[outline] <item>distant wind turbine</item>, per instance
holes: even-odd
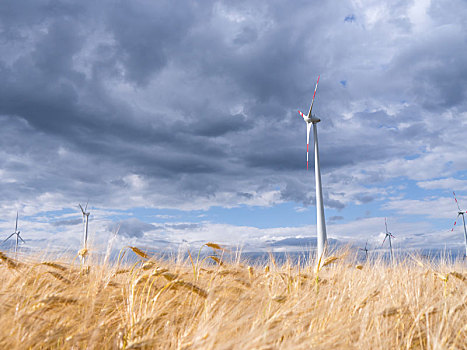
[[[390,247],[390,251],[391,261],[395,261],[393,259],[393,254],[391,238],[395,238],[393,234],[392,233],[388,231],[387,225],[387,221],[385,217],[385,236],[382,244],[381,247],[383,247],[384,243],[388,237]]]
[[[317,124],[321,120],[312,114],[312,109],[320,76],[318,79],[316,84],[312,101],[308,115],[304,115],[300,110],[298,111],[307,124],[307,169],[308,171],[309,145],[311,126],[313,126],[314,147],[315,169],[315,180],[316,198],[317,220],[317,254],[318,260],[323,257],[324,252],[327,244],[327,239],[325,221],[323,200],[321,180],[318,145],[317,128]]]
[[[455,192],[453,192],[454,198],[458,209],[458,213],[452,229],[450,230],[453,231],[455,226],[457,222],[458,217],[462,215],[463,224],[464,230],[465,248],[465,253],[464,258],[466,258],[467,256],[467,233],[464,215],[465,213],[466,215],[467,211],[463,211],[461,210],[455,194]]]
[[[83,236],[83,249],[82,251],[84,256],[86,255],[87,251],[88,228],[88,223],[90,212],[86,212],[88,204],[87,202],[84,210],[80,203],[79,206],[80,207],[83,217],[83,223],[84,227]]]
[[[365,252],[365,256],[367,260],[368,258],[368,252],[367,245],[368,241],[367,239],[365,246],[365,248],[359,248],[359,250],[361,250]]]
[[[18,211],[17,213],[16,220],[15,231],[6,239],[2,242],[2,244],[4,243],[14,235],[16,235],[15,253],[15,257],[17,252],[19,242],[19,238],[23,243],[26,243],[22,238],[20,235],[20,231],[18,231]]]

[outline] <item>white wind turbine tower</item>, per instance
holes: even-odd
[[[465,253],[464,258],[466,258],[467,256],[467,233],[464,215],[465,213],[466,215],[467,211],[463,211],[461,210],[455,194],[455,192],[453,192],[454,198],[457,205],[458,210],[458,214],[455,222],[454,223],[453,228],[450,230],[452,231],[454,230],[454,226],[455,226],[457,222],[457,218],[462,215],[463,224],[464,228],[465,249]]]
[[[395,238],[393,234],[392,233],[388,231],[387,225],[387,221],[385,217],[385,236],[383,242],[381,246],[381,248],[383,247],[384,243],[388,237],[390,247],[390,251],[391,261],[393,262],[394,260],[392,246],[391,238]]]
[[[301,111],[298,111],[307,124],[307,169],[308,171],[309,143],[311,127],[313,126],[314,147],[315,169],[315,180],[316,198],[317,220],[317,247],[318,249],[317,254],[318,261],[322,258],[326,248],[327,242],[326,228],[325,223],[324,208],[322,190],[320,169],[319,156],[317,132],[317,124],[321,120],[312,114],[312,109],[320,76],[318,79],[316,84],[312,101],[308,115],[304,115]]]
[[[86,255],[87,251],[87,247],[88,229],[88,223],[90,212],[86,212],[88,203],[86,203],[86,205],[84,209],[83,208],[81,205],[82,204],[79,204],[83,217],[84,230],[83,235],[83,255]]]
[[[25,242],[20,235],[20,231],[18,231],[18,211],[17,213],[16,220],[15,231],[6,239],[2,242],[2,244],[4,243],[14,235],[16,235],[15,253],[15,257],[16,256],[19,242],[19,238],[24,244]]]

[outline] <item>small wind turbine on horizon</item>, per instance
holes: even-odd
[[[87,210],[88,202],[87,202],[85,207],[84,210],[80,203],[79,206],[83,216],[83,223],[84,227],[83,236],[83,248],[79,253],[82,258],[83,262],[84,262],[85,257],[87,254],[87,249],[88,229],[88,224],[90,212],[85,211]]]
[[[20,235],[20,231],[18,231],[18,211],[17,213],[16,220],[15,231],[6,239],[2,242],[2,244],[4,243],[14,235],[16,235],[15,253],[15,257],[16,256],[19,242],[19,238],[23,243],[26,243],[22,238]]]
[[[458,217],[462,215],[463,224],[464,230],[465,248],[465,253],[464,258],[466,258],[467,256],[467,233],[464,215],[465,213],[466,215],[467,211],[463,211],[461,210],[454,191],[453,192],[454,198],[458,209],[458,213],[452,229],[451,228],[451,232],[453,231],[455,226],[456,226]]]
[[[385,220],[385,236],[383,242],[381,246],[381,248],[383,247],[384,243],[388,237],[390,247],[390,251],[391,261],[394,261],[393,257],[393,253],[392,246],[391,238],[395,238],[393,234],[392,233],[388,231],[387,222],[386,217]]]
[[[368,240],[367,240],[364,248],[359,248],[359,250],[361,250],[365,252],[365,256],[367,260],[368,258],[368,253],[369,249],[368,251],[367,246]]]
[[[311,127],[313,126],[314,147],[315,169],[315,182],[316,198],[317,220],[317,254],[318,262],[322,258],[326,248],[327,242],[326,228],[325,223],[324,208],[322,190],[320,169],[318,144],[317,129],[317,124],[321,120],[311,113],[313,106],[320,75],[318,77],[308,115],[304,115],[300,110],[298,111],[305,121],[307,126],[307,171],[309,167],[309,143]]]

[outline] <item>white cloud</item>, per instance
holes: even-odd
[[[449,178],[417,182],[417,186],[424,189],[446,189],[454,191],[467,191],[467,180],[463,180],[457,179],[451,177]]]
[[[458,213],[453,198],[445,197],[435,197],[422,200],[408,199],[398,199],[390,200],[382,206],[389,210],[394,210],[401,215],[413,216],[417,215],[424,216],[431,218],[435,218],[452,219]]]

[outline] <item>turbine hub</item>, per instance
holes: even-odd
[[[310,122],[314,124],[315,124],[321,121],[321,120],[314,115],[313,115],[309,117],[308,120]]]

